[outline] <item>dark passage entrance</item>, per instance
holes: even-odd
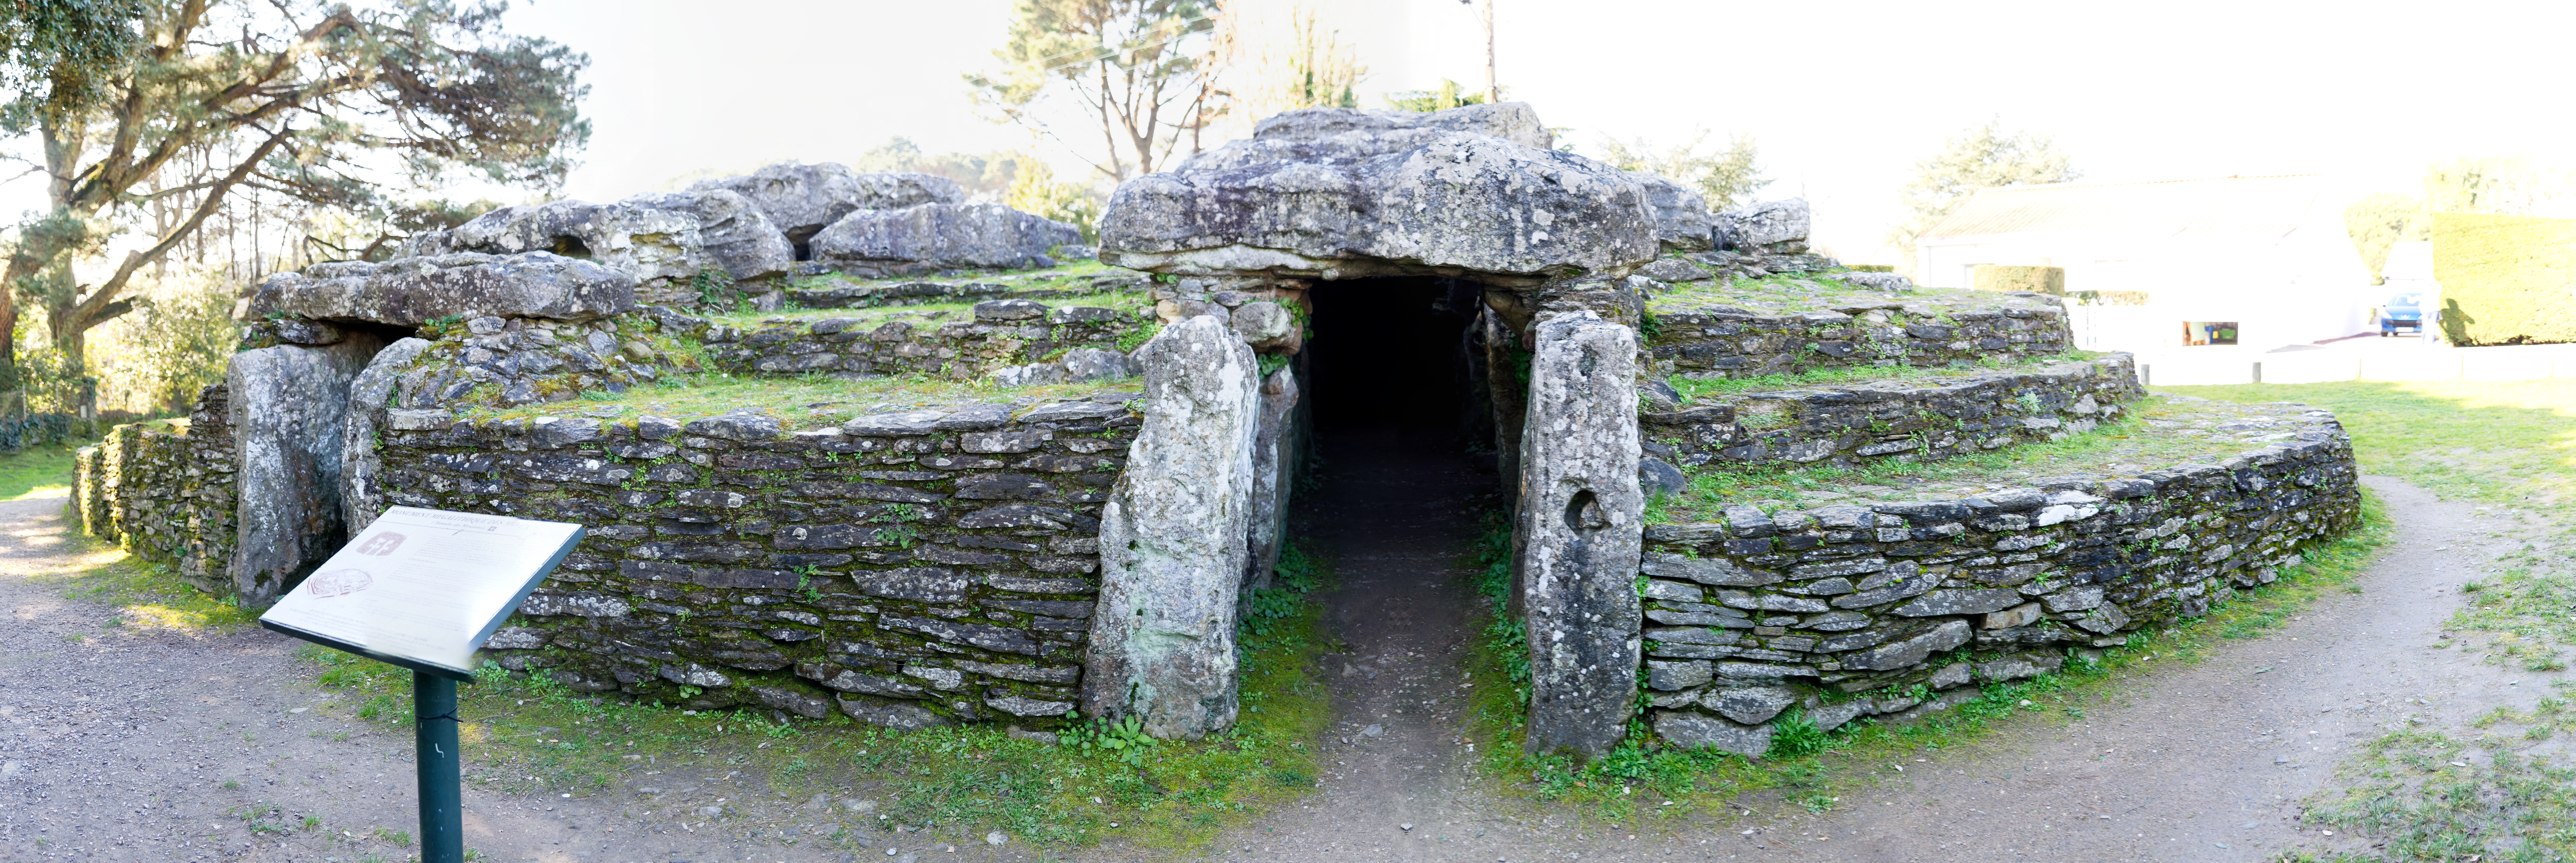
[[[1443,279],[1387,278],[1322,282],[1309,295],[1313,308],[1313,337],[1307,347],[1309,363],[1305,370],[1313,400],[1315,430],[1324,441],[1356,435],[1403,448],[1456,452],[1475,443],[1475,436],[1484,429],[1480,350],[1471,350],[1466,337],[1481,304],[1481,290],[1472,284]]]
[[[1465,340],[1482,294],[1474,287],[1425,278],[1324,282],[1309,294],[1315,315],[1302,369],[1312,412],[1316,486],[1297,495],[1291,536],[1332,565],[1337,582],[1326,598],[1328,624],[1346,652],[1319,658],[1319,667],[1333,694],[1337,721],[1324,742],[1340,762],[1339,791],[1385,818],[1432,821],[1455,789],[1444,781],[1469,758],[1453,740],[1465,720],[1466,696],[1480,690],[1456,686],[1475,632],[1475,596],[1461,562],[1483,525],[1482,515],[1501,503],[1490,461],[1469,452],[1479,442],[1490,448],[1490,432],[1472,418],[1485,409],[1478,369],[1483,350]]]

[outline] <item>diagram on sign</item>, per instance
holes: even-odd
[[[373,583],[373,579],[366,571],[355,568],[345,568],[318,573],[306,580],[309,592],[317,596],[328,597],[344,596],[364,590]]]

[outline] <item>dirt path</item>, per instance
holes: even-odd
[[[2552,675],[2488,665],[2472,650],[2440,646],[2439,627],[2459,606],[2458,585],[2477,578],[2498,554],[2521,543],[2465,503],[2442,503],[2420,488],[2385,478],[2367,478],[2397,524],[2395,551],[2359,579],[2360,594],[2337,594],[2264,639],[2230,644],[2206,661],[2139,680],[2118,706],[2091,710],[2083,722],[2000,735],[1971,752],[1926,755],[1884,788],[1846,799],[1839,818],[1727,840],[1747,848],[1799,848],[1796,859],[1894,861],[1984,858],[2044,861],[2090,859],[2253,861],[2290,846],[2362,850],[2368,844],[2347,835],[2330,839],[2294,821],[2300,800],[2327,786],[2335,768],[2361,744],[2401,728],[2454,729],[2502,704],[2524,709],[2549,694]]]
[[[2439,625],[2459,606],[2457,588],[2518,540],[2493,536],[2497,523],[2400,481],[2369,478],[2399,525],[2394,554],[2359,579],[2360,594],[2335,594],[2266,639],[2230,643],[2206,661],[2138,678],[2135,689],[2073,724],[2030,722],[1991,736],[1971,750],[1921,754],[1899,771],[1880,765],[1878,786],[1847,795],[1838,809],[1824,816],[1734,817],[1674,832],[1606,830],[1463,786],[1455,710],[1396,713],[1421,692],[1410,680],[1456,680],[1456,665],[1414,663],[1400,685],[1342,679],[1343,729],[1385,721],[1388,735],[1334,753],[1348,767],[1330,780],[1313,808],[1276,814],[1233,836],[1219,855],[1263,859],[1556,860],[2074,861],[2079,860],[2254,861],[2287,847],[2364,847],[2347,836],[2329,839],[2296,824],[2297,802],[2324,787],[2353,748],[2399,727],[2454,728],[2500,704],[2525,708],[2549,693],[2548,676],[2482,664],[2475,652],[2437,646]],[[1417,555],[1403,529],[1370,533],[1333,525],[1418,522],[1393,495],[1361,487],[1336,495],[1325,507],[1380,507],[1318,521],[1315,536],[1336,554],[1346,584],[1336,619],[1359,656],[1419,651],[1428,663],[1456,653],[1424,638],[1464,639],[1463,625],[1406,568]],[[1407,467],[1387,465],[1390,483]]]
[[[1274,860],[2090,860],[2254,861],[2283,846],[2332,844],[2288,820],[2354,746],[2397,726],[2454,727],[2500,703],[2524,707],[2546,694],[2548,676],[2480,664],[2470,652],[2435,647],[2438,626],[2458,605],[2456,589],[2507,544],[2494,521],[2399,482],[2371,479],[2399,525],[2398,552],[2360,579],[2361,594],[2338,594],[2266,639],[2229,644],[2208,661],[2139,678],[2134,691],[2075,722],[2035,721],[1995,735],[1968,751],[1923,754],[1825,816],[1731,817],[1672,832],[1610,830],[1477,788],[1459,734],[1465,720],[1460,675],[1470,598],[1455,562],[1493,488],[1490,474],[1400,448],[1348,446],[1331,454],[1335,481],[1303,513],[1309,536],[1340,568],[1331,624],[1350,649],[1327,659],[1338,711],[1320,790],[1301,806],[1264,816],[1194,857]],[[113,557],[63,538],[60,499],[0,503],[0,843],[0,860],[398,860],[411,850],[374,832],[414,829],[407,733],[386,732],[306,681],[289,641],[256,629],[215,636],[108,626],[114,607],[68,599],[44,577]],[[626,788],[585,799],[467,792],[468,844],[497,860],[612,861],[1029,859],[1036,848],[966,846],[836,848],[795,846],[690,824]],[[702,798],[747,788],[724,776],[632,776],[626,784],[680,786]],[[794,801],[726,800],[794,818]],[[1076,853],[1096,860],[1150,856],[1118,847]],[[252,823],[284,827],[254,841]],[[819,813],[806,835],[835,827]],[[252,806],[278,814],[246,821]]]
[[[64,536],[62,498],[0,502],[0,753],[0,861],[59,860],[399,861],[418,849],[376,831],[417,831],[409,726],[388,732],[309,682],[292,640],[256,628],[210,636],[108,625],[116,607],[69,599],[41,576],[77,571],[118,556]],[[737,817],[705,818],[636,794],[639,786],[663,786],[700,804],[730,794],[723,803],[763,815],[801,820],[797,801],[748,799],[747,787],[724,777],[681,774],[631,776],[625,787],[594,797],[496,794],[468,787],[464,797],[466,846],[498,861],[631,861],[852,860],[848,848],[824,853],[743,837]],[[859,852],[901,863],[936,853],[940,860],[1027,859],[1032,848],[962,846],[954,853],[879,839]],[[838,827],[816,813],[799,832],[809,835]]]

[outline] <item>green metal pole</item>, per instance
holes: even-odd
[[[419,803],[421,863],[463,863],[461,808],[461,773],[458,744],[457,689],[455,680],[415,671],[416,762]]]

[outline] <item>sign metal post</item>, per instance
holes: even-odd
[[[417,781],[422,863],[463,863],[461,804],[461,768],[458,744],[457,681],[423,671],[414,671]]]
[[[413,670],[421,863],[464,863],[457,683],[474,680],[474,653],[586,535],[581,525],[393,506],[259,618],[263,628]]]

